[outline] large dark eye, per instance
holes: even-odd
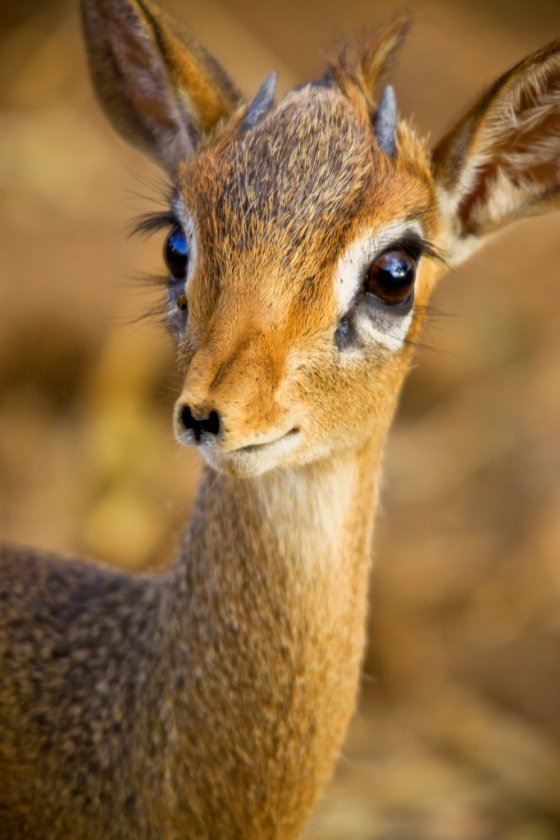
[[[394,306],[405,303],[411,299],[416,271],[416,260],[404,250],[394,250],[383,253],[369,266],[365,280],[365,288],[366,292],[373,295],[387,305]]]
[[[186,277],[189,253],[188,244],[183,230],[179,227],[175,227],[169,234],[164,245],[164,256],[165,262],[173,278],[180,281]]]

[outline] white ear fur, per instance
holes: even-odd
[[[560,207],[560,42],[555,42],[519,64],[499,79],[440,143],[434,153],[434,168],[443,217],[449,220],[452,245],[449,250],[451,263],[460,262],[481,244],[486,237],[516,219]]]

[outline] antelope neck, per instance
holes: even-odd
[[[369,560],[369,539],[375,509],[378,460],[370,445],[359,453],[351,453],[295,470],[277,470],[254,479],[237,479],[215,473],[206,467],[203,473],[191,522],[182,545],[177,572],[181,581],[188,585],[193,599],[195,592],[207,593],[221,587],[230,594],[234,594],[236,578],[246,586],[256,579],[258,586],[273,569],[289,578],[291,569],[298,579],[310,580],[339,573]]]
[[[182,756],[204,756],[204,767],[188,774],[191,793],[199,784],[199,809],[219,813],[240,831],[277,832],[270,836],[290,836],[306,818],[319,788],[329,776],[355,704],[363,648],[369,562],[378,462],[375,448],[370,444],[364,451],[294,471],[278,471],[252,480],[237,480],[205,471],[179,563],[171,578],[172,627],[174,670],[182,674],[189,688],[175,709]],[[232,777],[239,794],[232,814]],[[176,775],[178,787],[183,770],[180,757]],[[204,726],[193,726],[193,720],[204,720]]]

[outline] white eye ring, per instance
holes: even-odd
[[[339,311],[341,317],[348,312],[349,308],[361,289],[364,276],[368,266],[394,243],[404,240],[411,235],[422,238],[423,232],[418,222],[399,221],[378,232],[367,230],[351,241],[340,256],[336,266],[334,277],[335,289],[339,304]]]
[[[418,222],[399,221],[376,233],[369,230],[354,239],[346,248],[339,258],[334,274],[335,292],[338,299],[340,318],[344,317],[363,293],[364,278],[369,266],[395,243],[404,240],[411,235],[422,238],[423,232]],[[373,341],[383,346],[392,353],[397,352],[404,342],[412,321],[412,309],[386,305],[380,300],[378,306],[357,306],[352,320],[356,333],[366,340]]]

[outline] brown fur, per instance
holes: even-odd
[[[237,89],[212,56],[180,26],[149,0],[102,0],[96,3],[82,3],[82,12],[89,62],[99,100],[119,132],[128,140],[173,170],[204,133],[209,131],[221,120],[226,118],[242,99]]]
[[[358,334],[349,351],[338,348],[334,339],[340,318],[335,265],[351,241],[399,222],[421,222],[424,235],[457,261],[473,235],[461,226],[461,209],[477,179],[465,180],[459,200],[453,190],[472,162],[472,118],[466,118],[436,152],[434,170],[426,147],[405,122],[400,123],[395,161],[380,152],[372,130],[373,84],[402,34],[397,24],[371,44],[350,50],[331,66],[330,81],[293,91],[250,132],[243,129],[243,102],[221,69],[144,0],[82,0],[92,73],[102,102],[119,130],[159,159],[175,178],[176,200],[196,230],[196,257],[188,285],[188,323],[178,331],[178,352],[186,382],[180,400],[200,411],[219,410],[223,425],[221,438],[206,455],[218,472],[205,468],[194,514],[171,572],[160,576],[131,577],[87,564],[6,546],[0,555],[0,836],[14,838],[286,838],[298,835],[335,764],[356,699],[363,645],[371,537],[382,451],[427,302],[443,264],[423,257],[416,280],[415,305],[406,340],[396,350]],[[303,442],[285,454],[257,454],[249,460],[234,451],[256,440],[272,440],[296,426]],[[495,127],[500,86],[475,109],[478,130],[502,143],[503,120]],[[558,54],[556,48],[527,60],[518,73],[531,77]],[[520,96],[512,119],[523,119],[532,101]]]

